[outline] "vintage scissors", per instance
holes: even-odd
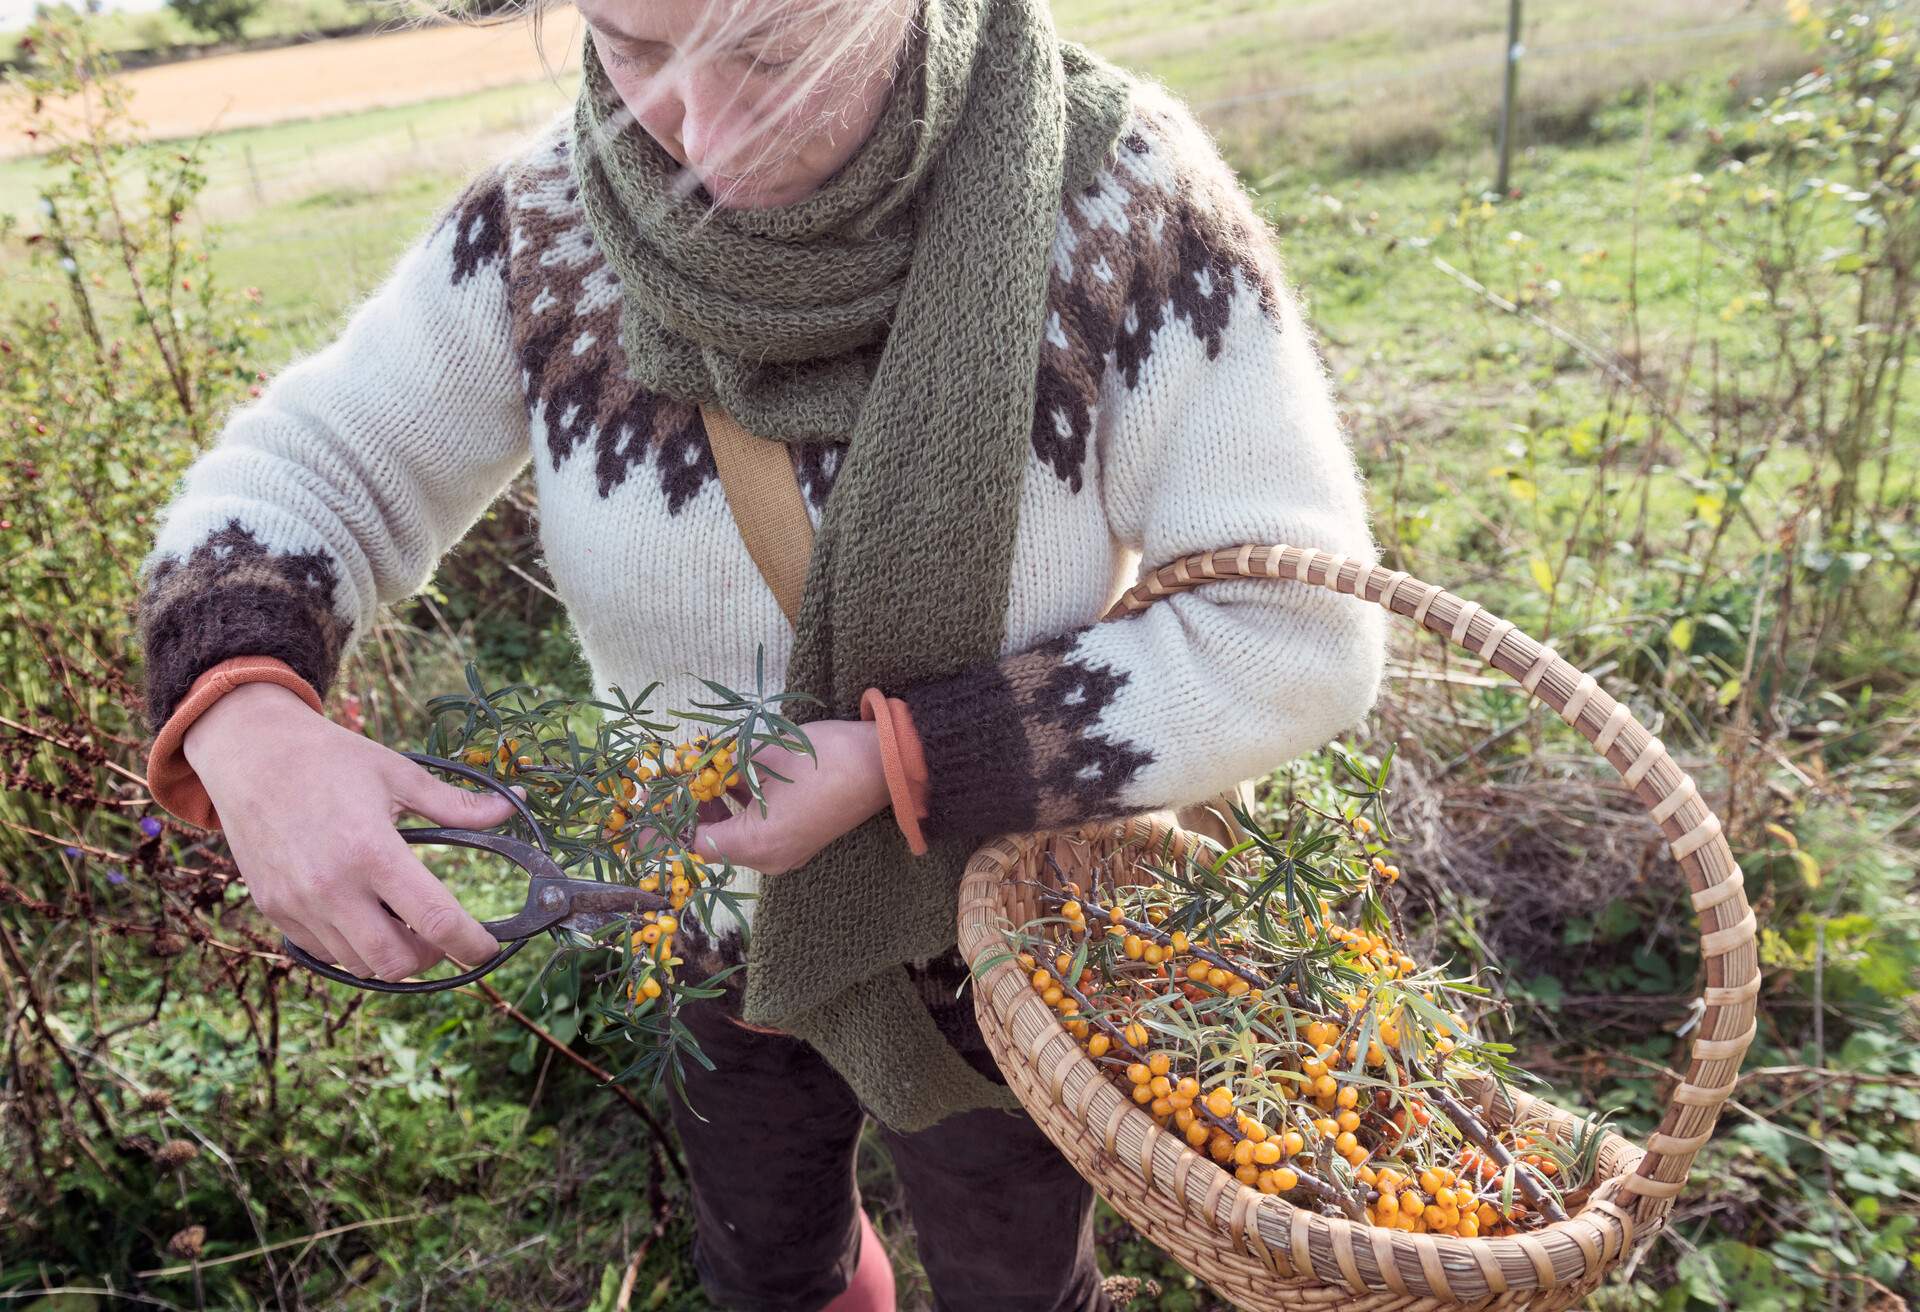
[[[329,979],[370,990],[389,993],[420,993],[449,990],[482,978],[519,952],[537,933],[566,929],[589,934],[643,910],[668,908],[668,898],[627,886],[566,876],[552,857],[547,837],[525,801],[502,781],[471,766],[422,753],[407,751],[400,754],[424,766],[439,769],[479,782],[508,798],[534,837],[531,843],[505,834],[453,827],[403,827],[396,830],[407,843],[469,847],[499,854],[524,870],[529,878],[528,895],[521,911],[505,919],[482,922],[482,927],[505,946],[485,963],[445,979],[396,982],[360,976],[319,959],[283,936],[281,950],[295,961]]]

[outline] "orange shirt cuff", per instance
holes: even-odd
[[[924,855],[929,848],[920,824],[929,814],[930,781],[922,744],[905,701],[887,697],[877,688],[868,688],[861,698],[861,720],[876,722],[882,759],[895,819],[914,855]]]
[[[260,681],[274,682],[297,693],[317,713],[324,713],[323,701],[313,686],[284,661],[270,656],[235,656],[222,660],[201,673],[158,733],[149,752],[147,770],[149,791],[154,801],[180,819],[211,830],[222,827],[216,810],[184,753],[184,739],[189,726],[221,696],[244,683]]]

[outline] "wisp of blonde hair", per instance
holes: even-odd
[[[830,81],[858,69],[863,77],[875,60],[885,60],[893,73],[907,45],[908,26],[918,14],[919,0],[710,0],[690,38],[679,44],[662,74],[738,45],[749,35],[768,44],[782,44],[789,33],[807,34],[772,82],[776,95],[762,106],[759,128],[753,134],[754,147],[737,172],[748,173],[771,164],[788,148],[794,134],[776,131],[794,111]],[[520,18],[529,20],[536,49],[551,79],[556,77],[542,41],[545,15],[563,0],[511,0],[500,6],[485,0],[400,0],[423,23],[451,20],[473,26],[501,26]],[[835,130],[835,115],[829,111],[801,129],[806,133]],[[700,180],[683,167],[675,182],[684,194],[697,188]],[[610,126],[619,131],[634,120],[623,107]]]

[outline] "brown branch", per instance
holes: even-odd
[[[479,994],[497,1011],[508,1016],[528,1030],[549,1047],[592,1076],[616,1095],[647,1124],[655,1138],[656,1148],[677,1176],[686,1181],[685,1170],[676,1153],[668,1146],[671,1141],[655,1116],[628,1088],[616,1082],[611,1074],[561,1041],[510,1002],[485,980],[474,981]],[[460,988],[458,992],[474,996],[467,988]]]

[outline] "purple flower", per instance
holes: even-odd
[[[69,845],[63,848],[64,855],[70,858],[77,859],[81,856],[81,850],[75,846]]]
[[[115,885],[125,884],[127,877],[123,869],[116,867],[110,869],[107,876],[109,883]]]
[[[140,819],[139,826],[143,834],[149,838],[158,836],[162,831],[162,824],[155,817],[145,816]]]

